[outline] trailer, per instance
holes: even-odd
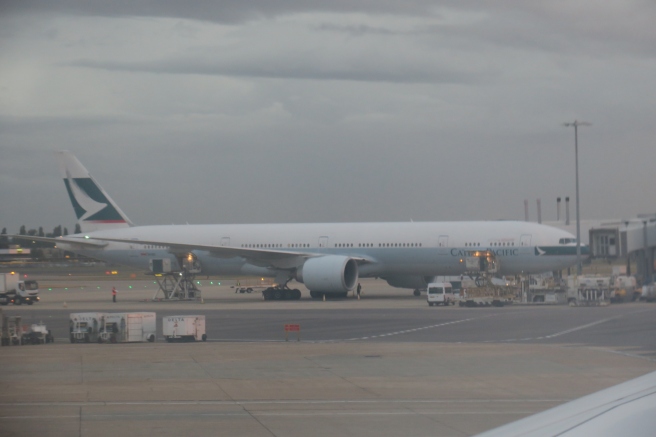
[[[607,306],[611,301],[612,288],[611,286],[612,282],[611,277],[599,276],[570,276],[567,280],[567,301],[570,306]]]
[[[206,341],[207,337],[205,329],[205,315],[186,315],[184,316],[169,316],[163,317],[162,324],[163,334],[167,342],[180,341]]]
[[[264,279],[258,280],[240,280],[235,283],[235,285],[231,286],[235,291],[235,294],[240,293],[240,294],[257,292],[261,292],[274,286],[274,283],[271,279]]]
[[[22,339],[22,344],[45,344],[54,342],[54,338],[51,332],[46,325],[41,322],[37,324],[32,324],[29,331],[23,332]]]
[[[89,312],[83,313],[71,313],[69,320],[69,338],[71,343],[75,343],[82,342],[87,343],[99,341],[99,336],[104,329],[107,313]]]
[[[98,342],[120,343],[135,342],[154,342],[156,338],[156,313],[152,312],[137,312],[133,313],[108,313],[105,319],[104,329],[100,334]]]

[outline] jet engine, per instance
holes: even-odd
[[[296,276],[296,280],[305,284],[308,289],[312,291],[328,293],[346,293],[354,288],[358,280],[358,266],[356,261],[346,256],[333,255],[321,256],[323,257],[309,258],[297,271]]]

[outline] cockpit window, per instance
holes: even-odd
[[[559,240],[559,244],[563,245],[568,244],[574,244],[576,243],[576,239],[574,238],[562,238]]]

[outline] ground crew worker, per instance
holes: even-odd
[[[357,295],[359,299],[361,292],[361,288],[362,288],[360,283],[358,283],[357,288]]]
[[[115,287],[112,287],[112,299],[114,303],[116,302],[117,294],[117,289],[116,291]]]

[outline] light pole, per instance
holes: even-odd
[[[588,126],[592,124],[590,123],[576,120],[571,123],[564,123],[564,126],[568,127],[573,126],[575,131],[575,146],[576,190],[576,230],[577,248],[576,252],[577,258],[577,274],[579,277],[582,273],[580,233],[580,213],[579,190],[579,181],[578,158],[578,126]]]

